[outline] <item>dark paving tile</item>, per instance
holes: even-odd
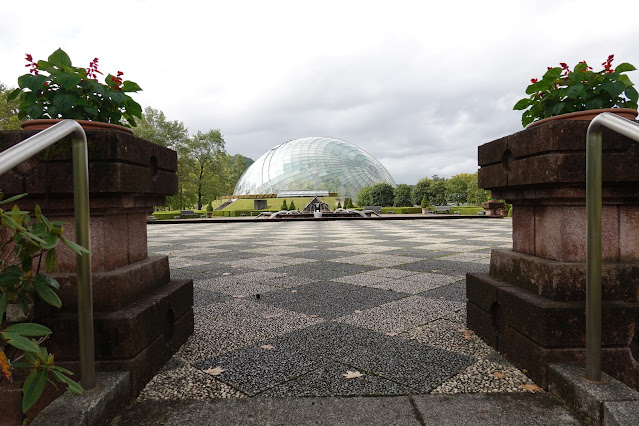
[[[382,377],[361,371],[345,364],[331,361],[312,371],[268,390],[262,394],[265,396],[288,397],[294,396],[298,397],[331,396],[373,396],[382,395],[386,396],[414,394],[419,392],[406,386],[393,382]],[[357,371],[364,374],[360,377],[348,379],[343,376],[348,371]]]
[[[465,280],[461,280],[461,281],[448,285],[443,286],[420,294],[434,299],[443,299],[448,300],[466,302],[466,285]]]
[[[329,260],[337,258],[344,257],[345,253],[343,251],[323,250],[310,250],[294,253],[287,253],[286,256],[291,257],[295,257],[307,259],[320,260]]]
[[[311,279],[318,280],[328,280],[344,276],[351,275],[372,270],[377,268],[371,266],[357,265],[326,261],[318,261],[305,264],[285,266],[271,269],[269,271],[285,273],[291,275],[297,275]]]
[[[204,371],[211,368],[220,367],[225,370],[215,378],[251,396],[261,393],[265,390],[315,369],[319,367],[323,361],[316,356],[312,356],[298,348],[284,342],[280,342],[271,349],[263,349],[261,344],[238,350],[213,358],[193,364],[193,366]]]
[[[391,250],[383,252],[383,254],[391,255],[395,255],[428,259],[433,258],[454,254],[456,252],[435,251],[422,248],[416,248],[414,244],[409,247],[404,248],[396,250]]]
[[[214,303],[219,303],[224,302],[230,299],[230,296],[218,292],[200,288],[194,285],[194,307],[202,306]]]
[[[272,291],[260,296],[260,303],[266,304],[310,315],[317,315],[322,318],[330,319],[338,317],[360,310],[369,308],[407,296],[409,294],[334,282],[321,281],[295,287],[295,293],[288,289]]]
[[[488,272],[489,268],[489,264],[482,264],[470,262],[464,262],[448,261],[436,258],[390,267],[393,268],[421,272],[430,272],[434,271],[438,273],[453,275],[464,275],[469,272]]]
[[[392,337],[349,325],[333,322],[327,322],[290,333],[271,343],[275,346],[285,343],[314,355],[326,357],[349,365],[359,370],[370,372],[421,391],[426,392],[464,369],[475,362],[475,358],[436,348],[396,336]]]
[[[248,252],[237,250],[225,252],[206,255],[188,256],[191,258],[202,261],[211,262],[218,262],[231,261],[241,259],[251,259],[264,256],[263,254],[257,253]]]

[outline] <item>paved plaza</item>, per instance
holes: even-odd
[[[458,219],[452,220],[251,222],[154,225],[148,227],[149,255],[169,255],[172,278],[193,278],[194,286],[195,333],[141,393],[139,400],[234,398],[261,396],[382,396],[425,394],[528,392],[535,387],[529,379],[465,327],[465,273],[489,270],[490,249],[511,247],[511,219]]]

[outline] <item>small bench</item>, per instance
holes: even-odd
[[[181,210],[180,213],[180,217],[183,218],[193,218],[197,217],[196,213],[192,210]]]
[[[435,209],[435,213],[439,213],[442,212],[446,213],[450,213],[450,206],[436,206]]]

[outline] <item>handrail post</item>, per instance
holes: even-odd
[[[0,176],[68,135],[72,135],[72,152],[74,192],[74,207],[76,242],[90,251],[89,215],[90,217],[89,200],[88,159],[86,134],[80,125],[74,120],[63,120],[53,126],[40,132],[0,153]],[[86,389],[92,389],[96,385],[94,339],[92,287],[91,262],[90,254],[76,255],[76,260],[78,295],[78,309],[81,385]]]
[[[601,268],[602,186],[602,130],[600,126],[594,126],[590,125],[587,132],[586,157],[586,260],[586,379],[593,381],[601,381],[601,332],[602,328],[601,311]]]
[[[639,143],[639,123],[628,120],[611,113],[601,113],[592,120],[588,128],[586,138],[586,305],[586,379],[595,382],[601,382],[602,313],[601,259],[602,253],[601,237],[602,227],[602,132],[604,127],[608,128]]]
[[[91,266],[91,256],[87,254],[76,254],[78,297],[78,315],[81,382],[84,389],[93,389],[96,384],[94,338],[93,313],[93,304]],[[72,156],[73,166],[75,231],[77,243],[90,251],[90,237],[89,220],[90,216],[89,197],[88,158],[86,135],[81,127],[79,131],[74,131],[72,139]]]

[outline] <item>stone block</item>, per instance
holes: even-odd
[[[92,274],[93,308],[95,312],[108,312],[118,310],[137,300],[145,294],[152,292],[170,281],[170,274],[168,256],[156,256],[107,272],[99,272]],[[77,275],[73,273],[55,273],[49,275],[56,279],[60,285],[59,296],[62,301],[61,312],[77,313]]]
[[[561,262],[508,250],[496,249],[491,252],[490,276],[498,280],[521,288],[538,295],[559,301],[567,301],[586,300],[586,275],[585,262]],[[603,300],[614,300],[630,302],[639,302],[639,262],[602,262],[602,294]]]
[[[160,335],[172,335],[176,327],[176,320],[191,310],[193,298],[192,280],[174,280],[169,284],[144,296],[122,309],[111,312],[98,312],[94,313],[95,349],[96,359],[126,359],[134,357]],[[64,360],[73,359],[79,354],[77,313],[61,313],[49,315],[41,321],[54,332],[47,345],[50,351],[56,354],[56,359]]]

